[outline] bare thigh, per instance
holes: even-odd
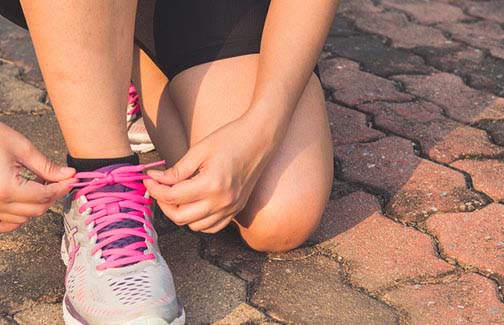
[[[317,227],[329,194],[333,175],[333,161],[332,146],[323,93],[318,77],[313,74],[297,106],[285,138],[260,178],[245,208],[235,219],[246,242],[253,248],[264,251],[284,251],[296,247],[304,242]],[[252,97],[258,64],[258,55],[254,54],[217,61],[193,67],[180,73],[171,81],[168,92],[182,122],[190,146],[224,125],[238,118],[247,110]],[[160,152],[167,150],[171,142],[170,138],[155,136]]]

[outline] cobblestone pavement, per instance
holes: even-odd
[[[186,307],[189,324],[271,324],[275,323],[324,324],[504,324],[504,186],[504,45],[504,1],[432,0],[347,0],[342,3],[320,62],[334,142],[336,169],[333,191],[320,228],[305,246],[286,254],[259,254],[247,249],[231,228],[213,236],[205,236],[178,229],[165,220],[157,220],[162,250],[173,270],[179,294]],[[14,233],[0,236],[0,324],[60,324],[64,269],[59,260],[59,241],[62,233],[60,208],[56,206],[43,217]],[[28,135],[51,158],[63,164],[65,148],[52,111],[47,105],[43,84],[27,34],[1,19],[0,27],[0,120]],[[154,160],[155,154],[143,156],[143,160]]]

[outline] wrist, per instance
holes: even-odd
[[[254,130],[255,136],[267,143],[272,147],[275,147],[283,141],[290,122],[292,113],[288,106],[288,104],[283,101],[271,97],[268,99],[264,98],[253,100],[248,110],[242,117],[250,130]]]

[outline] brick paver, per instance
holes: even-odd
[[[493,21],[500,23],[504,23],[504,8],[502,5],[501,1],[495,1],[481,2],[467,2],[465,7],[470,15],[481,18]]]
[[[490,142],[488,135],[485,131],[470,127],[444,117],[441,108],[429,102],[420,101],[405,103],[390,103],[382,102],[360,105],[358,109],[373,114],[376,126],[417,142],[420,146],[423,153],[435,161],[446,163],[469,156],[496,156],[502,154],[504,148],[497,146]]]
[[[368,193],[361,191],[357,191],[342,196],[337,199],[330,200],[327,205],[321,221],[321,225],[311,237],[312,242],[318,243],[333,239],[334,237],[351,229],[374,214],[381,211],[381,207],[378,198]]]
[[[12,233],[0,235],[0,286],[2,293],[0,297],[0,315],[17,313],[41,303],[56,303],[62,301],[64,290],[63,284],[65,269],[59,255],[62,229],[60,216],[50,212],[45,215],[35,219],[28,225]]]
[[[334,99],[347,105],[352,106],[371,101],[381,100],[388,101],[407,101],[412,99],[412,96],[398,91],[394,82],[359,70],[359,63],[341,58],[323,60],[320,64],[322,77],[325,86],[331,88]]]
[[[429,54],[426,55],[426,59],[437,69],[447,72],[454,73],[466,80],[467,84],[472,87],[478,89],[485,89],[501,97],[504,95],[504,83],[502,82],[504,77],[504,66],[499,59],[494,58],[485,54],[485,51],[475,48],[467,47],[457,51],[452,51],[446,52],[442,51]]]
[[[439,214],[432,217],[427,221],[427,227],[438,237],[441,248],[445,255],[466,265],[477,267],[484,272],[494,273],[504,279],[504,205],[494,203],[480,210],[470,213]]]
[[[398,316],[384,305],[369,297],[357,291],[351,289],[344,284],[340,265],[336,262],[323,257],[314,257],[297,261],[279,261],[266,263],[263,267],[264,275],[259,286],[251,298],[252,303],[268,310],[271,315],[276,318],[292,324],[342,324],[346,323],[355,324],[394,324]]]
[[[257,324],[255,323],[265,324],[268,322],[267,318],[261,312],[247,304],[241,304],[232,311],[232,312],[222,319],[212,324],[217,325],[240,324],[252,323]]]
[[[504,50],[502,47],[502,37],[504,30],[497,22],[483,21],[481,22],[476,22],[471,24],[463,23],[440,24],[438,27],[443,30],[450,33],[455,40],[467,43],[475,47],[485,49],[490,51],[491,55],[497,58],[504,59]]]
[[[410,324],[425,324],[434,325],[457,324],[479,324],[498,325],[504,323],[504,306],[497,296],[495,284],[490,280],[473,273],[468,273],[457,279],[452,279],[436,284],[415,284],[404,286],[385,295],[386,300],[398,305],[405,309],[410,319]]]
[[[443,22],[451,22],[463,20],[469,18],[463,12],[461,8],[444,3],[421,0],[417,1],[389,0],[384,0],[383,3],[385,7],[397,9],[403,11],[414,18],[414,19],[423,24],[433,24]]]
[[[417,96],[433,102],[443,107],[449,117],[464,123],[471,123],[483,120],[504,119],[504,99],[495,97],[490,94],[475,90],[465,85],[460,77],[447,73],[437,73],[429,76],[397,76],[393,78],[400,81],[405,85],[407,91]]]
[[[38,66],[33,47],[28,33],[11,23],[6,19],[0,16],[0,57],[5,61],[14,63],[17,67],[22,68],[21,79],[40,88],[45,88],[40,70]]]
[[[342,258],[350,270],[349,279],[353,284],[371,291],[377,291],[382,288],[387,287],[406,279],[432,277],[451,271],[453,267],[436,256],[433,244],[430,237],[410,227],[405,227],[386,218],[376,211],[379,207],[375,198],[370,195],[361,192],[357,192],[331,203],[331,209],[332,215],[326,215],[324,219],[338,220],[331,223],[323,222],[320,230],[312,238],[316,240],[324,240],[319,246]]]
[[[375,129],[371,128],[367,120],[366,115],[360,112],[353,110],[331,103],[327,103],[328,114],[331,131],[333,135],[333,143],[335,146],[361,142],[366,142],[378,139],[385,136],[385,134]]]
[[[371,13],[359,16],[355,18],[355,22],[356,26],[366,32],[379,34],[392,40],[392,47],[410,49],[420,47],[453,48],[459,45],[458,43],[446,38],[441,31],[432,27],[420,25],[409,21],[406,15],[402,13],[388,11],[381,13]]]
[[[0,65],[0,104],[1,102],[0,110],[4,112],[8,111],[11,112],[28,112],[48,110],[50,108],[42,103],[45,97],[45,92],[25,83],[18,79],[20,76],[19,68],[10,64]]]
[[[386,39],[372,35],[360,35],[350,36],[345,35],[338,37],[330,37],[326,43],[326,50],[336,55],[350,59],[360,63],[363,70],[371,72],[377,75],[385,77],[396,74],[426,74],[432,72],[433,68],[425,64],[423,58],[407,51],[390,47],[386,45]]]
[[[453,163],[451,165],[456,168],[464,171],[470,174],[475,189],[485,193],[490,196],[493,200],[500,201],[504,201],[504,188],[502,181],[504,178],[504,164],[502,161],[493,159],[483,160],[471,160],[460,160]]]
[[[179,296],[185,305],[189,324],[271,324],[278,323],[343,324],[504,324],[504,207],[503,173],[504,139],[504,7],[501,1],[443,0],[343,0],[319,62],[326,98],[336,161],[336,171],[330,198],[318,229],[304,246],[288,253],[270,254],[253,252],[242,242],[236,229],[229,228],[216,235],[199,235],[180,229],[162,217],[155,219],[162,251],[173,271]],[[61,236],[61,204],[56,204],[48,213],[13,233],[0,235],[0,324],[62,324],[60,304],[63,296],[64,267],[59,260],[59,243]],[[64,164],[66,151],[54,114],[48,106],[44,86],[28,34],[0,17],[0,120],[25,134],[38,148],[55,161]],[[156,152],[141,156],[142,163],[158,159]]]
[[[470,210],[485,204],[484,198],[467,188],[466,182],[462,174],[446,167],[418,157],[413,153],[413,146],[410,141],[395,137],[387,137],[371,143],[341,146],[334,149],[336,157],[341,163],[341,174],[344,179],[363,184],[385,192],[390,198],[384,210],[392,217],[409,222],[419,221],[431,214],[440,211],[447,211]]]

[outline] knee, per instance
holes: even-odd
[[[305,242],[318,227],[322,213],[319,209],[303,210],[293,211],[284,206],[277,209],[272,208],[264,209],[252,216],[247,216],[252,222],[245,226],[238,221],[241,236],[250,248],[260,252],[286,252],[296,248]]]

